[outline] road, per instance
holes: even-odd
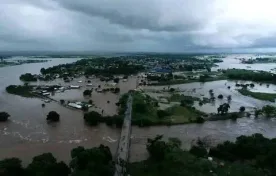
[[[116,157],[116,164],[115,166],[116,168],[114,176],[124,176],[126,172],[125,164],[128,162],[129,155],[129,151],[131,138],[131,128],[132,110],[132,103],[133,99],[131,93],[128,98],[127,107],[121,133],[120,140],[118,146]]]

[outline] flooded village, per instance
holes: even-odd
[[[104,144],[110,147],[112,152],[116,151],[120,134],[120,121],[124,108],[124,95],[134,91],[134,98],[130,155],[130,161],[138,161],[147,157],[146,146],[147,138],[162,134],[165,138],[176,137],[182,141],[183,148],[189,148],[196,138],[204,138],[214,145],[226,140],[234,140],[237,136],[261,133],[270,138],[276,136],[275,123],[274,118],[264,118],[268,115],[274,115],[275,110],[267,111],[270,107],[275,107],[275,95],[276,87],[274,83],[276,63],[250,63],[244,62],[245,59],[260,58],[260,56],[246,55],[189,56],[185,55],[143,55],[141,56],[129,56],[102,58],[51,58],[48,62],[34,63],[0,68],[0,111],[9,113],[9,120],[0,124],[0,145],[1,151],[0,158],[10,157],[15,155],[22,159],[25,164],[30,162],[32,157],[43,152],[51,152],[60,160],[69,161],[68,153],[76,146],[92,147]],[[46,121],[47,114],[52,111],[57,112],[60,116],[60,122],[50,123]],[[101,118],[91,126],[84,116],[95,111]]]

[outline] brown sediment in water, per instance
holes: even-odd
[[[59,160],[70,161],[70,150],[77,146],[93,147],[103,143],[104,144],[110,146],[112,151],[115,152],[117,145],[117,140],[120,134],[120,129],[107,127],[104,123],[96,127],[89,127],[84,123],[82,111],[75,110],[66,108],[54,102],[47,103],[45,108],[41,108],[42,100],[35,98],[25,98],[9,94],[5,92],[6,86],[13,84],[23,84],[19,79],[20,75],[27,72],[38,74],[42,67],[47,67],[63,63],[76,61],[76,59],[51,59],[53,60],[45,63],[29,64],[11,67],[0,68],[0,111],[7,111],[11,116],[9,121],[5,123],[0,123],[0,159],[8,157],[18,157],[22,159],[25,164],[29,162],[33,156],[46,152],[52,152]],[[178,137],[182,142],[184,148],[188,148],[193,140],[199,137],[210,137],[213,144],[227,140],[233,140],[238,136],[243,134],[248,135],[255,133],[261,133],[268,137],[276,137],[276,122],[272,119],[260,119],[242,118],[234,122],[230,120],[213,122],[207,122],[203,124],[194,124],[173,126],[169,127],[165,126],[153,127],[145,128],[133,127],[132,132],[133,137],[130,151],[131,155],[131,161],[144,160],[147,155],[145,144],[148,137],[153,137],[158,134],[164,134],[166,138],[171,137]],[[196,88],[196,95],[201,97],[201,94],[208,95],[208,91],[212,89],[216,90],[215,94],[222,93],[226,95],[232,92],[232,103],[231,108],[238,108],[245,103],[249,106],[263,105],[263,102],[255,100],[249,97],[241,97],[233,90],[228,90],[223,80],[215,82],[202,84],[198,83],[193,83],[182,85],[174,85],[184,89],[191,90]],[[104,109],[105,115],[111,115],[115,113],[117,108],[115,104],[120,95],[136,87],[136,79],[129,78],[129,82],[120,82],[119,84],[121,91],[119,95],[108,93],[105,94],[93,92],[91,98],[96,106]],[[58,93],[54,96],[57,100],[62,99],[82,100],[89,101],[83,97],[82,93],[85,87],[81,89],[65,91],[65,93]],[[61,118],[59,123],[51,124],[46,124],[46,116],[48,112],[53,110],[57,111]],[[214,106],[202,106],[202,108],[215,110],[220,101]],[[49,83],[50,84],[62,83],[57,80]],[[85,84],[85,78],[79,78],[84,81],[80,84]],[[75,82],[67,84],[77,84],[78,78]],[[236,95],[240,99],[235,99]],[[109,105],[106,100],[110,101]],[[161,87],[153,87],[158,89]]]

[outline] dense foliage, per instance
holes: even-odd
[[[82,148],[84,147],[79,147],[72,149],[71,154],[72,159],[69,166],[62,162],[57,162],[56,158],[50,153],[45,153],[34,157],[31,163],[24,169],[21,164],[21,160],[17,158],[13,158],[5,159],[0,161],[0,175],[3,176],[56,176],[69,176],[70,174],[73,176],[113,176],[115,167],[112,161],[112,155],[109,148],[105,146],[101,145],[98,147],[87,149]]]
[[[7,112],[0,112],[0,122],[2,122],[7,121],[10,116]]]
[[[37,81],[37,77],[36,76],[31,74],[32,73],[24,73],[26,74],[22,74],[20,77],[20,80],[28,82],[33,82]]]
[[[93,126],[98,125],[98,122],[99,124],[102,120],[102,117],[100,113],[99,115],[99,113],[95,111],[90,111],[92,112],[89,112],[85,114],[84,115],[84,119],[86,123]]]
[[[76,62],[67,64],[63,64],[47,68],[43,68],[40,70],[41,74],[45,75],[49,74],[51,75],[58,74],[62,76],[63,78],[76,76],[74,75],[76,74],[80,74],[84,72],[86,76],[93,75],[112,77],[119,74],[128,75],[135,74],[144,69],[145,68],[141,65],[136,64],[132,64],[131,61],[124,58],[118,57],[104,58],[100,57],[102,58],[90,59],[83,59]]]
[[[46,120],[49,121],[55,122],[59,121],[60,117],[60,116],[57,112],[53,111],[50,111],[47,116]]]
[[[6,91],[11,94],[19,95],[25,97],[32,97],[34,96],[31,91],[32,91],[32,87],[27,85],[11,85],[7,87],[6,86]]]
[[[241,69],[229,69],[225,71],[225,75],[230,79],[240,80],[244,80],[260,82],[270,82],[275,83],[276,81],[276,75],[268,72],[262,71],[256,71]]]
[[[83,96],[91,96],[92,92],[92,91],[87,89],[83,92]]]
[[[149,159],[139,162],[131,164],[129,168],[130,174],[133,176],[186,176],[190,175],[193,176],[212,176],[216,175],[221,176],[263,176],[264,172],[249,165],[250,164],[234,163],[225,163],[221,166],[219,161],[210,161],[204,158],[199,158],[188,152],[181,149],[179,143],[173,140],[170,140],[167,142],[161,140],[162,136],[157,136],[156,138],[148,140],[147,149],[150,155]],[[207,154],[205,149],[204,156]]]
[[[231,161],[250,162],[254,167],[264,169],[268,171],[269,175],[275,175],[276,173],[276,167],[275,169],[276,161],[276,149],[275,151],[276,143],[276,139],[269,139],[260,134],[255,134],[251,136],[241,136],[237,138],[236,142],[230,142],[228,141],[218,145],[218,146],[211,148],[209,154],[212,156],[225,160]]]
[[[122,127],[123,123],[123,115],[106,116],[102,116],[102,115],[95,111],[92,111],[84,114],[84,119],[85,121],[88,125],[95,126],[102,122],[104,122],[109,126],[117,125],[115,126],[118,127]]]

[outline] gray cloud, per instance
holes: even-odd
[[[165,52],[208,51],[220,51],[256,48],[272,48],[276,46],[276,23],[274,20],[276,17],[276,13],[273,8],[276,4],[276,2],[269,0],[257,0],[253,2],[249,0],[145,0],[121,0],[119,1],[101,0],[0,0],[0,51],[11,50],[40,50],[75,51],[80,50],[93,51],[97,50],[104,51],[161,51]],[[250,8],[247,7],[250,2]]]

